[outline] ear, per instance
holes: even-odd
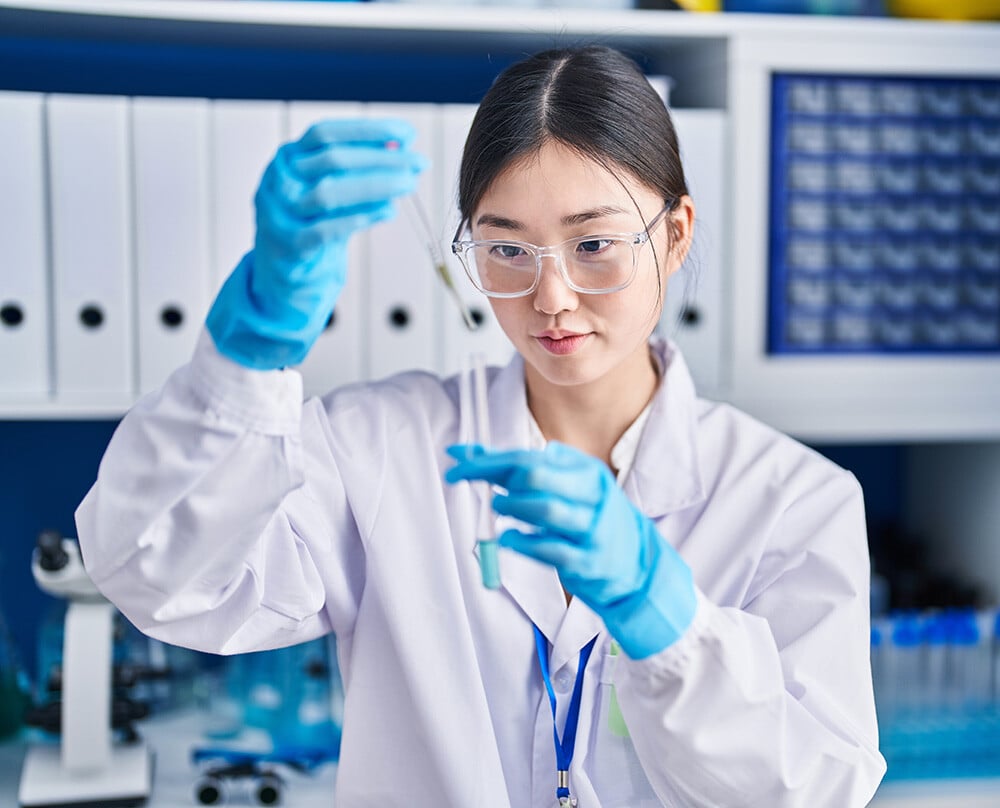
[[[685,195],[680,198],[676,207],[671,213],[667,223],[666,233],[669,240],[665,246],[669,247],[666,270],[667,277],[675,273],[683,263],[690,249],[694,233],[696,212],[694,203],[690,196]]]

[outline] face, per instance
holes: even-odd
[[[690,201],[686,196],[672,218],[681,238],[672,240],[670,214],[652,231],[650,241],[638,248],[636,278],[621,291],[603,294],[576,293],[564,282],[555,257],[544,257],[538,287],[528,296],[510,299],[489,298],[499,324],[525,360],[529,382],[568,386],[601,383],[628,384],[639,374],[651,374],[647,342],[660,316],[667,279],[681,264],[694,214]],[[641,232],[663,207],[661,195],[622,172],[617,175],[560,144],[550,141],[535,155],[507,170],[492,183],[471,218],[472,239],[511,239],[546,246],[589,235]]]

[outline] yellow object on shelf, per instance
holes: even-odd
[[[899,17],[913,17],[948,20],[1000,20],[1000,0],[886,0],[886,11],[892,15]]]
[[[676,0],[677,4],[687,11],[714,12],[721,10],[721,0]]]

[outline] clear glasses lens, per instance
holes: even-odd
[[[636,266],[632,240],[623,238],[607,237],[589,237],[562,245],[559,251],[565,271],[572,286],[579,291],[592,292],[605,292],[624,288],[631,280]],[[514,296],[528,292],[534,287],[540,254],[524,245],[510,242],[489,241],[476,243],[464,253],[471,274],[481,289],[488,293],[507,296]]]

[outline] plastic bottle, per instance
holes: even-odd
[[[910,716],[919,713],[925,701],[923,651],[920,620],[916,614],[906,613],[894,618],[891,645],[886,649],[889,653],[886,659],[887,678],[889,685],[887,689],[889,713]]]
[[[986,709],[991,700],[991,644],[988,637],[984,638],[981,634],[975,612],[969,608],[956,613],[954,620],[954,629],[952,645],[955,677],[955,699],[958,709],[966,713],[978,713]]]
[[[951,654],[949,643],[951,632],[949,615],[945,614],[930,614],[924,618],[921,628],[924,651],[922,686],[920,705],[922,713],[933,715],[951,710],[951,695],[954,691]]]

